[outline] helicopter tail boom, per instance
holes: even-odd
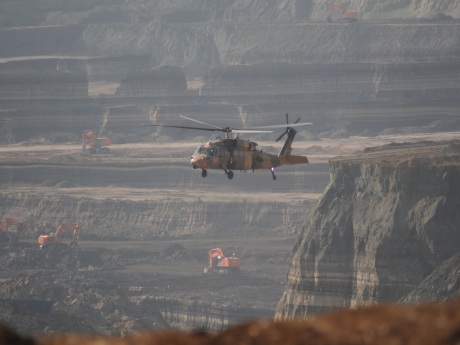
[[[281,159],[281,163],[283,164],[287,164],[291,165],[296,164],[305,164],[309,163],[308,158],[305,156],[287,155]]]
[[[297,133],[297,131],[292,127],[288,127],[285,133],[287,133],[288,136],[284,145],[278,156],[281,164],[304,164],[309,163],[308,158],[305,156],[298,156],[292,155],[290,154],[292,150],[292,144]]]

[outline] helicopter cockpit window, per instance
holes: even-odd
[[[202,146],[200,146],[195,150],[194,154],[202,154],[206,153],[206,149]]]
[[[208,148],[206,153],[208,154],[206,155],[212,156],[214,153],[214,149],[212,148]]]

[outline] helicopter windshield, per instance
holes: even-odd
[[[206,153],[206,149],[202,146],[199,146],[194,152],[194,154],[204,154]]]

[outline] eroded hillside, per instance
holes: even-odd
[[[416,288],[427,276],[457,253],[460,239],[457,228],[460,221],[456,210],[459,206],[460,159],[458,142],[442,143],[426,143],[391,145],[377,149],[368,149],[364,154],[354,157],[333,159],[330,164],[331,180],[314,211],[310,214],[294,247],[287,287],[277,309],[277,318],[285,319],[319,313],[342,307],[348,307],[399,300]],[[432,289],[447,292],[447,287],[434,284]],[[458,294],[458,288],[454,288],[450,295]],[[442,285],[444,280],[439,280],[438,284]],[[411,300],[418,299],[412,295]]]

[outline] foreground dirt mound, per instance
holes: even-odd
[[[69,344],[92,345],[115,344],[119,345],[138,344],[201,344],[205,345],[224,344],[326,344],[431,344],[457,344],[460,340],[460,299],[440,304],[410,305],[384,305],[353,310],[344,310],[307,319],[285,322],[258,321],[237,326],[217,335],[202,333],[187,334],[170,332],[148,333],[122,338],[97,336],[65,335],[36,339],[22,338],[4,327],[0,328],[0,344],[18,344],[62,345]]]

